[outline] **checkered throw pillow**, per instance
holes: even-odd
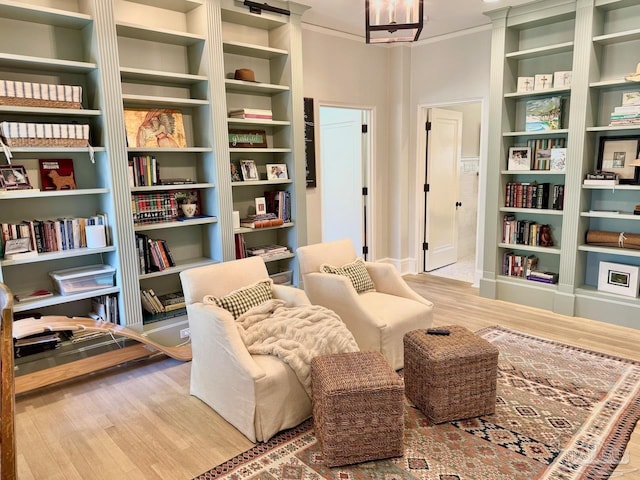
[[[358,293],[362,293],[366,292],[375,291],[375,286],[367,270],[364,261],[359,258],[354,261],[340,267],[336,267],[328,264],[322,264],[320,268],[321,271],[326,273],[342,275],[348,278]]]
[[[223,297],[205,296],[205,303],[214,303],[218,306],[231,312],[235,319],[250,309],[263,303],[273,298],[272,293],[272,280],[268,279],[256,283],[256,284],[236,290]]]

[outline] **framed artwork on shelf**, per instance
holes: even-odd
[[[288,175],[287,168],[286,164],[267,164],[267,179],[269,180],[288,179]]]
[[[601,137],[600,142],[596,170],[600,171],[604,170],[613,172],[617,174],[620,184],[640,184],[640,136],[626,136],[624,137]]]
[[[32,189],[25,166],[11,165],[0,166],[0,187],[7,190]]]
[[[531,147],[509,147],[509,153],[507,167],[508,170],[531,170]]]
[[[638,297],[638,279],[640,270],[639,266],[600,261],[599,265],[598,286],[598,290],[606,292],[619,294],[632,297]]]
[[[255,181],[259,180],[259,176],[255,162],[252,160],[240,160],[241,167],[242,177],[244,181]]]
[[[266,130],[253,130],[233,129],[229,129],[229,147],[236,148],[267,148]]]
[[[237,162],[232,161],[231,163],[230,161],[230,167],[231,181],[234,182],[238,182],[242,181],[242,180],[239,163],[238,165]]]
[[[187,145],[182,113],[178,110],[164,109],[125,109],[124,112],[127,141],[128,146],[132,148],[185,148]]]
[[[74,170],[73,159],[68,158],[66,159],[39,159],[39,166],[41,185],[41,189],[46,191],[53,190],[71,190],[76,189],[75,174]]]

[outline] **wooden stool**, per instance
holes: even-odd
[[[452,325],[441,327],[450,331],[449,336],[430,335],[424,330],[414,330],[404,335],[404,377],[406,388],[406,395],[434,424],[495,413],[498,356],[499,352],[495,346],[461,326]]]
[[[404,408],[403,404],[404,392],[403,379],[389,366],[380,352],[352,352],[348,353],[326,355],[315,357],[311,364],[314,424],[316,437],[322,449],[325,465],[331,467],[399,456],[403,455]]]

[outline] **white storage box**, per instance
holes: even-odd
[[[274,283],[280,285],[292,285],[293,272],[290,270],[287,271],[281,272],[270,275]]]
[[[6,80],[0,80],[0,105],[11,105],[33,107],[67,108],[78,109],[82,108],[82,86],[61,85],[37,83]]]
[[[114,286],[114,280],[115,268],[109,265],[98,264],[49,272],[56,285],[56,290],[62,295],[68,295],[82,293],[88,291],[111,287]]]

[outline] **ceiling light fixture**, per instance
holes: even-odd
[[[424,24],[424,11],[423,0],[365,0],[366,29],[366,43],[379,43],[412,42],[418,40]]]

